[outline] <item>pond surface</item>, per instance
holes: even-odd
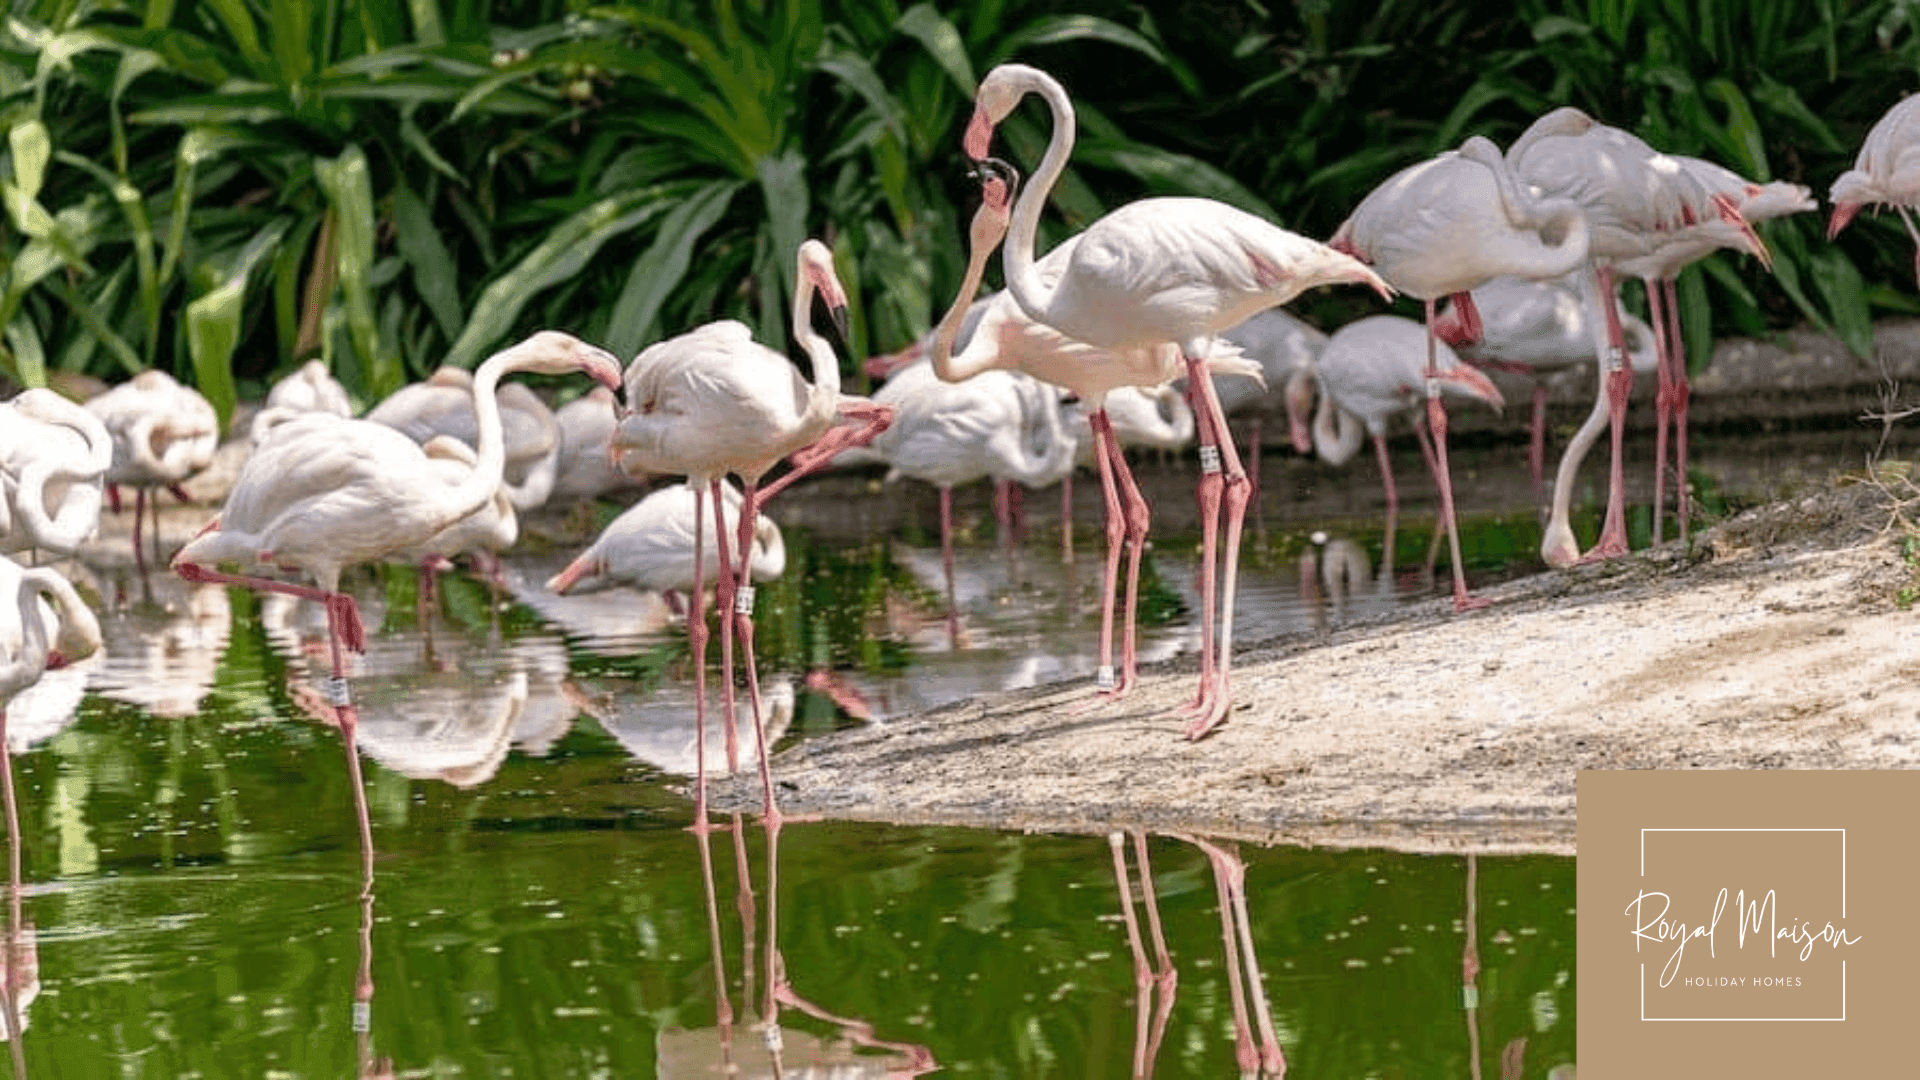
[[[559,548],[511,557],[502,593],[467,575],[445,579],[438,604],[423,612],[410,568],[354,577],[372,640],[354,675],[374,858],[366,877],[347,758],[320,694],[325,621],[310,607],[155,575],[142,583],[120,559],[77,567],[74,576],[103,600],[108,648],[9,711],[20,812],[17,966],[27,1076],[722,1076],[916,1075],[1217,1077],[1259,1067],[1267,1031],[1296,1077],[1501,1076],[1504,1051],[1537,1077],[1574,1059],[1574,867],[1571,859],[1258,849],[1158,834],[1143,841],[1174,982],[1137,979],[1128,915],[1156,965],[1134,838],[1123,838],[1124,893],[1110,839],[794,821],[773,837],[757,820],[727,821],[701,843],[683,789],[694,751],[688,646],[660,598],[628,591],[559,599],[538,587],[572,552]],[[789,741],[998,689],[1090,675],[1098,660],[1097,486],[1082,479],[1075,561],[1062,563],[1053,496],[1028,495],[1028,534],[1010,555],[998,545],[984,492],[964,494],[954,621],[947,618],[931,492],[842,474],[784,495],[789,572],[759,589],[757,653],[772,716]],[[1394,564],[1382,573],[1378,482],[1272,457],[1244,559],[1237,642],[1311,632],[1445,593],[1425,572],[1432,492],[1408,461]],[[1158,523],[1144,607],[1143,658],[1181,654],[1196,641],[1190,461],[1142,467]],[[1538,522],[1517,448],[1500,444],[1460,454],[1475,584],[1537,569]],[[1725,444],[1699,439],[1697,487],[1721,508],[1853,463],[1854,443]],[[1244,864],[1244,917],[1234,912],[1234,866]],[[1251,959],[1262,993],[1235,995]]]

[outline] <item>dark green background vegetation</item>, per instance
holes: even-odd
[[[958,272],[968,188],[957,143],[975,77],[1015,57],[1053,70],[1077,97],[1083,133],[1043,245],[1140,194],[1194,193],[1231,201],[1311,236],[1326,237],[1370,188],[1398,167],[1480,133],[1504,142],[1547,107],[1571,102],[1668,150],[1715,158],[1753,178],[1800,180],[1822,197],[1874,120],[1917,82],[1914,1],[1522,0],[1518,4],[1219,0],[1150,5],[1103,0],[921,4],[708,0],[599,5],[557,0],[15,0],[0,34],[0,84],[5,103],[0,376],[35,385],[69,371],[115,381],[155,364],[196,383],[224,411],[309,355],[322,355],[364,405],[445,361],[465,366],[534,327],[562,326],[624,354],[714,317],[737,316],[782,343],[794,248],[808,234],[831,240],[854,298],[854,352],[894,348],[920,333],[945,304]],[[1682,277],[1696,365],[1710,336],[1810,322],[1869,352],[1875,314],[1916,311],[1910,243],[1894,218],[1867,219],[1829,246],[1818,214],[1764,228],[1780,258],[1774,274],[1722,254]],[[1004,128],[1011,157],[1030,168],[1049,126],[1031,105]],[[1329,291],[1296,304],[1323,324],[1347,319],[1369,301]]]

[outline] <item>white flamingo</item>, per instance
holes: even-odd
[[[498,492],[505,454],[500,415],[494,392],[502,376],[519,370],[559,375],[580,370],[608,386],[619,384],[619,365],[608,353],[559,331],[543,331],[488,358],[473,379],[478,418],[478,463],[455,482],[414,440],[382,424],[315,413],[280,426],[244,465],[220,515],[175,555],[174,570],[188,581],[228,583],[319,600],[326,605],[334,680],[332,687],[355,785],[359,785],[359,766],[354,744],[355,713],[345,694],[345,651],[364,651],[365,634],[354,599],[338,589],[343,567],[382,559],[421,544],[480,509]],[[310,577],[317,587],[214,571],[217,564],[278,565]],[[370,836],[363,834],[363,849],[371,851]]]
[[[1835,238],[1864,206],[1889,205],[1895,208],[1916,244],[1915,265],[1916,279],[1920,279],[1920,229],[1916,229],[1911,210],[1920,204],[1920,95],[1910,95],[1897,102],[1871,128],[1852,167],[1833,182],[1829,196],[1833,209],[1828,229],[1828,240]]]
[[[39,548],[70,555],[98,530],[103,480],[113,460],[113,442],[106,428],[93,413],[48,389],[31,389],[0,405],[0,553]]]
[[[696,587],[696,542],[704,546],[699,562],[718,559],[718,536],[704,531],[700,503],[701,492],[690,484],[678,484],[655,490],[610,522],[590,546],[545,584],[548,590],[559,595],[586,593],[623,584],[664,594],[687,593]],[[761,514],[753,524],[748,563],[751,581],[774,581],[784,572],[786,556],[782,532],[772,520]],[[731,482],[721,482],[724,533],[736,535],[743,496]]]
[[[1224,419],[1206,364],[1217,334],[1261,310],[1282,304],[1314,285],[1361,282],[1390,295],[1388,284],[1357,260],[1220,202],[1195,198],[1154,198],[1135,201],[1107,214],[1036,264],[1034,246],[1041,208],[1065,167],[1074,141],[1075,113],[1066,92],[1050,75],[1026,65],[1005,64],[988,73],[976,92],[976,108],[965,137],[965,150],[974,161],[986,160],[994,129],[1028,93],[1038,93],[1052,110],[1053,130],[1048,149],[1013,211],[1002,258],[1009,291],[1028,318],[1101,350],[1150,358],[1171,343],[1185,364],[1199,432],[1202,473],[1199,492],[1203,530],[1203,629],[1200,685],[1186,737],[1199,738],[1224,719],[1231,703],[1230,675],[1232,618],[1239,544],[1249,485]],[[1226,508],[1226,562],[1216,649],[1214,592],[1222,497]],[[1106,458],[1118,468],[1125,462],[1102,424]],[[1164,382],[1135,379],[1133,385]]]
[[[546,502],[556,478],[559,433],[552,411],[524,385],[511,383],[498,388],[498,406],[502,422],[505,451],[503,482],[516,511],[537,509]],[[365,419],[395,428],[422,445],[438,435],[448,435],[472,447],[477,446],[478,426],[473,375],[464,369],[442,365],[425,381],[401,388],[367,413]]]
[[[735,320],[716,321],[648,347],[631,362],[626,373],[626,402],[631,412],[620,421],[610,448],[624,466],[683,477],[712,496],[717,529],[723,530],[718,482],[730,472],[743,480],[742,530],[757,519],[761,504],[795,480],[822,467],[843,449],[867,444],[889,424],[892,410],[866,399],[841,393],[838,360],[830,344],[812,327],[811,304],[819,294],[838,325],[845,327],[847,300],[826,244],[809,239],[797,250],[791,331],[812,362],[814,381],[810,386],[784,355],[752,340],[750,329]],[[738,767],[732,715],[732,640],[736,631],[742,639],[754,716],[760,717],[759,684],[752,654],[751,587],[743,570],[734,569],[723,534],[716,596],[722,612],[722,667],[727,699],[729,765]],[[704,716],[704,657],[707,637],[702,609],[704,587],[695,587],[688,629],[694,641],[697,710]],[[765,812],[771,825],[779,825],[769,766],[761,759]],[[696,789],[696,829],[706,829],[704,768]],[[791,470],[762,490],[759,482],[777,463],[791,455]],[[738,543],[743,560],[750,553],[751,537],[742,534]]]
[[[167,487],[183,502],[190,501],[178,485],[211,463],[219,437],[217,414],[207,399],[191,388],[183,386],[165,372],[153,368],[87,401],[84,406],[99,418],[114,441],[113,462],[106,475],[108,499],[114,512],[119,510],[117,485],[128,484],[137,490],[132,535],[136,566],[144,573],[146,560],[141,549],[142,520],[151,487]],[[158,503],[154,502],[154,543],[158,545]]]

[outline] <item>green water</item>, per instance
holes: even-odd
[[[490,781],[468,790],[370,767],[368,785],[377,858],[372,894],[370,1029],[362,1040],[351,1024],[362,915],[358,838],[338,733],[311,723],[222,706],[167,722],[90,696],[76,724],[18,760],[27,900],[40,968],[23,1043],[30,1076],[349,1076],[389,1058],[397,1076],[661,1076],[660,1043],[698,1042],[719,1059],[716,1025],[717,995],[698,844],[667,781],[584,718],[541,759],[512,754]],[[742,921],[734,835],[711,836],[723,967],[743,1063],[767,1057],[753,1021],[764,1001],[767,916],[777,901],[776,941],[792,991],[827,1013],[868,1023],[879,1041],[920,1047],[948,1073],[1005,1076],[1130,1076],[1136,1035],[1135,987],[1110,850],[1105,838],[817,823],[790,824],[779,837],[777,896],[767,888],[767,836],[750,821],[740,839],[754,887],[752,923]],[[1291,1076],[1469,1076],[1469,1014],[1462,1007],[1466,859],[1243,847],[1251,932]],[[1570,858],[1478,859],[1479,1046],[1489,1076],[1505,1043],[1525,1035],[1530,1077],[1573,1058],[1573,867]],[[1213,874],[1197,846],[1154,836],[1150,851],[1159,909],[1179,979],[1152,1075],[1214,1078],[1236,1071],[1233,1020]],[[784,1044],[795,1058],[841,1029],[783,1007]]]

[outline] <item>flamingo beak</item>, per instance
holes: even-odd
[[[619,361],[610,353],[603,349],[589,345],[584,345],[580,348],[582,353],[579,363],[581,369],[596,381],[618,394],[623,389],[623,368]]]
[[[839,338],[843,343],[851,341],[850,326],[850,319],[846,299],[842,296],[837,304],[829,302],[828,312],[834,328]]]
[[[1308,417],[1314,397],[1314,380],[1306,369],[1302,367],[1289,377],[1285,390],[1284,399],[1288,418],[1290,439],[1295,450],[1303,456],[1312,452],[1312,444]]]
[[[1484,374],[1468,364],[1458,364],[1453,367],[1437,370],[1432,376],[1443,384],[1450,384],[1466,395],[1487,402],[1497,413],[1505,408],[1504,397],[1496,385]]]
[[[988,158],[994,123],[984,109],[976,108],[963,139],[963,148],[968,157],[977,162]]]
[[[1830,219],[1827,231],[1827,238],[1830,242],[1848,225],[1853,218],[1863,207],[1864,203],[1835,203],[1832,215]]]
[[[1717,211],[1722,220],[1734,226],[1746,241],[1749,252],[1757,257],[1769,271],[1772,267],[1772,257],[1769,250],[1739,209],[1739,205],[1726,195],[1716,194],[1713,199]]]

